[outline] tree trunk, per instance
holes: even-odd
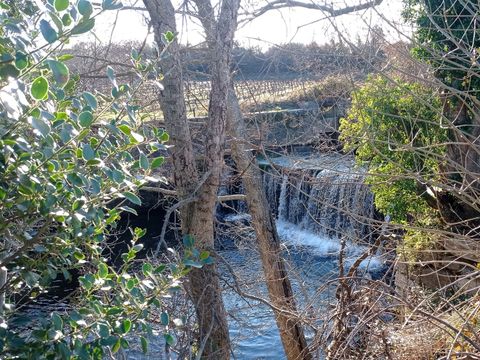
[[[232,156],[241,175],[245,190],[249,212],[252,218],[252,224],[255,230],[270,299],[276,309],[274,312],[285,352],[289,360],[312,359],[306,342],[301,324],[295,316],[296,306],[292,289],[281,253],[281,247],[274,221],[262,184],[262,177],[254,156],[249,149],[245,141],[247,134],[243,117],[233,87],[229,91],[229,104],[228,131],[233,139],[231,143]]]
[[[213,107],[209,120],[206,143],[204,173],[200,176],[196,165],[191,136],[186,115],[183,86],[183,77],[178,44],[176,40],[168,45],[167,53],[159,61],[164,76],[163,83],[164,89],[160,94],[159,99],[173,147],[172,158],[174,169],[174,180],[179,199],[184,204],[180,209],[181,226],[183,235],[193,235],[196,249],[212,251],[214,244],[214,229],[213,222],[216,198],[223,159],[222,147],[223,147],[224,120],[221,115],[221,110]],[[199,349],[203,359],[230,359],[230,344],[226,314],[222,300],[220,284],[215,264],[205,266],[200,269],[193,269],[189,274],[189,291],[196,308],[197,319],[199,327]],[[162,46],[162,34],[168,31],[176,33],[175,12],[170,0],[143,0],[149,13],[158,46]]]
[[[223,2],[218,21],[214,17],[214,11],[209,0],[195,0],[201,22],[205,31],[207,42],[210,52],[210,61],[212,69],[212,90],[209,116],[214,116],[228,111],[228,119],[227,123],[233,136],[237,141],[232,142],[232,154],[239,170],[243,175],[243,180],[246,190],[246,196],[253,224],[256,231],[263,265],[270,297],[273,305],[279,310],[275,314],[285,351],[289,360],[311,359],[302,329],[293,315],[296,309],[292,290],[281,255],[280,243],[264,191],[261,186],[262,180],[257,167],[251,166],[255,159],[240,140],[246,136],[243,120],[234,91],[231,85],[230,59],[233,46],[233,38],[237,24],[238,0],[227,0]],[[211,112],[216,109],[216,113]]]

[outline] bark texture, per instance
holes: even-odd
[[[204,29],[210,54],[210,61],[212,72],[212,90],[210,98],[209,116],[213,123],[225,125],[225,121],[228,109],[228,122],[229,130],[234,140],[231,145],[232,149],[232,155],[242,176],[246,191],[246,197],[254,228],[255,228],[271,302],[276,309],[275,314],[285,351],[289,360],[311,359],[301,325],[295,317],[296,307],[292,290],[281,254],[280,242],[272,216],[262,185],[261,175],[254,163],[255,159],[249,151],[242,139],[247,136],[242,115],[231,83],[231,77],[230,64],[234,34],[237,26],[238,0],[224,0],[217,20],[214,15],[214,11],[209,0],[194,0],[197,6],[199,17]],[[217,135],[224,136],[220,129],[212,129]],[[220,143],[224,143],[223,136]]]
[[[271,211],[262,184],[262,177],[254,156],[250,150],[246,141],[246,128],[239,104],[232,87],[229,93],[229,111],[228,132],[233,139],[231,144],[232,156],[241,175],[249,211],[252,218],[252,225],[255,230],[268,290],[270,301],[276,309],[274,312],[285,352],[289,360],[312,359],[306,342],[302,326],[296,317],[296,306],[293,291],[287,273],[285,263],[281,255],[281,245]]]
[[[181,226],[183,235],[190,235],[194,237],[196,247],[201,250],[213,251],[214,241],[214,214],[216,198],[223,161],[224,123],[224,112],[215,106],[211,106],[205,152],[205,163],[201,174],[195,162],[191,135],[187,121],[183,87],[183,77],[178,44],[175,39],[168,47],[166,54],[160,59],[160,66],[164,76],[163,83],[164,89],[160,94],[159,99],[173,147],[172,158],[174,169],[174,179],[179,201],[183,203],[180,209]],[[192,270],[189,275],[189,285],[190,295],[195,305],[199,329],[199,348],[203,359],[230,359],[230,344],[226,314],[221,295],[219,280],[215,264]],[[162,34],[168,31],[176,33],[175,12],[170,0],[143,0],[149,13],[157,44],[162,47]],[[218,95],[222,88],[215,90],[216,97],[211,99],[212,103],[219,101]]]

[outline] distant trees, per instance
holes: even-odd
[[[384,48],[382,44],[368,39],[364,42],[359,42],[354,49],[346,44],[339,42],[332,41],[326,44],[307,44],[293,43],[281,45],[264,50],[257,48],[247,48],[237,45],[233,47],[231,67],[236,79],[290,79],[294,78],[317,79],[334,74],[345,73],[346,69],[361,78],[381,65],[385,59]],[[135,79],[128,56],[131,48],[142,49],[143,58],[153,60],[156,56],[156,51],[148,44],[137,43],[119,44],[77,44],[68,51],[77,56],[71,61],[72,73],[81,75],[81,84],[87,88],[97,83],[100,87],[108,82],[105,76],[105,69],[108,64],[115,65],[118,70],[118,79]],[[208,58],[208,51],[204,46],[192,47],[180,46],[180,55],[185,78],[191,80],[209,80],[210,66]]]

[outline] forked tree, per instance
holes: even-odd
[[[171,137],[173,148],[174,181],[178,192],[183,236],[192,236],[200,249],[213,250],[214,242],[214,221],[216,197],[222,171],[227,122],[233,140],[232,151],[234,160],[245,186],[247,202],[256,234],[270,297],[286,354],[289,359],[310,359],[310,355],[300,322],[296,315],[296,308],[292,289],[281,254],[280,243],[273,218],[263,190],[260,173],[254,156],[244,142],[245,126],[237,99],[232,89],[231,60],[234,36],[239,20],[240,1],[236,0],[221,1],[218,12],[210,0],[194,0],[193,5],[196,10],[188,14],[200,20],[205,35],[211,72],[211,86],[203,161],[199,167],[193,148],[183,93],[184,88],[179,45],[176,39],[168,45],[167,56],[160,59],[159,64],[164,71],[163,89],[159,97],[166,125]],[[226,315],[221,295],[216,266],[212,264],[189,273],[191,298],[195,304],[200,333],[199,340],[201,357],[211,359],[227,359],[230,355],[230,345]],[[247,11],[240,21],[247,21],[272,10],[295,6],[316,10],[333,17],[365,9],[380,4],[383,0],[374,0],[351,6],[336,8],[329,5],[296,1],[274,1]],[[163,34],[169,31],[176,34],[175,11],[170,0],[143,0],[149,13],[158,46],[163,47]]]

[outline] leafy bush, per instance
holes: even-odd
[[[375,194],[375,206],[385,214],[389,214],[394,221],[405,222],[409,215],[417,218],[428,217],[434,212],[428,204],[429,189],[439,180],[438,170],[441,165],[445,148],[442,144],[446,138],[446,131],[440,124],[441,104],[434,90],[419,84],[403,82],[399,80],[392,82],[379,76],[368,78],[365,84],[352,94],[352,105],[347,117],[341,120],[340,127],[341,137],[346,151],[355,151],[358,164],[368,167],[367,181]]]
[[[0,286],[0,299],[6,296],[6,305],[1,309],[0,351],[6,358],[103,358],[107,354],[128,346],[127,334],[134,332],[144,334],[139,338],[143,349],[147,348],[147,336],[153,332],[148,319],[152,308],[162,308],[162,297],[179,287],[179,279],[192,267],[210,261],[207,254],[199,254],[193,250],[187,251],[186,263],[155,266],[145,261],[140,272],[135,271],[133,260],[142,247],[138,240],[146,233],[139,229],[132,230],[132,242],[127,252],[122,255],[123,264],[114,268],[103,255],[109,231],[124,211],[135,212],[128,203],[140,205],[141,201],[134,192],[146,182],[155,180],[151,171],[162,164],[163,158],[153,156],[169,138],[167,134],[156,128],[141,127],[140,109],[130,103],[138,85],[118,84],[113,68],[106,69],[111,85],[111,94],[76,92],[76,79],[71,78],[68,67],[69,55],[56,56],[70,38],[90,31],[101,12],[122,7],[114,0],[105,0],[99,5],[83,0],[74,3],[66,0],[53,0],[46,2],[24,1],[0,1],[0,269],[6,279]],[[34,319],[24,315],[17,307],[47,293],[54,279],[64,283],[72,278],[72,272],[79,274],[80,287],[67,310],[54,312],[46,317]],[[131,56],[140,84],[150,77],[156,77],[154,65],[133,51]],[[167,330],[172,322],[165,313],[160,320]],[[164,336],[168,344],[175,342],[168,330]]]

